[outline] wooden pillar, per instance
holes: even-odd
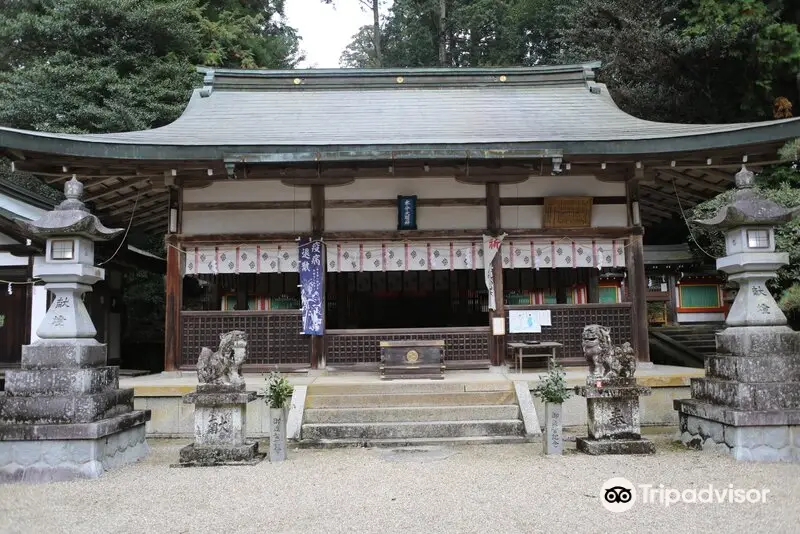
[[[496,305],[496,310],[489,310],[489,322],[490,330],[489,349],[491,365],[497,366],[503,365],[505,358],[505,336],[495,336],[492,332],[493,319],[497,317],[505,318],[502,254],[499,250],[492,263],[492,275],[495,289]],[[486,184],[486,204],[487,228],[490,235],[496,236],[501,233],[501,217],[499,183],[491,182]]]
[[[627,181],[627,193],[630,217],[636,231],[630,236],[626,250],[628,285],[631,304],[631,322],[632,344],[639,361],[650,362],[648,327],[647,299],[647,285],[644,262],[643,233],[638,213],[639,183],[636,179]]]
[[[587,303],[599,303],[599,271],[596,269],[591,269],[589,275],[588,285],[587,292]]]
[[[322,239],[324,231],[325,207],[325,185],[311,185],[311,217],[312,239]],[[311,336],[311,347],[310,364],[312,369],[325,368],[326,364],[325,343],[325,336]],[[325,326],[325,318],[327,310],[326,294],[327,270],[327,265],[325,248],[323,245],[322,278],[323,329]]]
[[[33,281],[33,269],[34,257],[32,252],[29,252],[28,263],[26,271],[26,281],[30,283],[25,284],[25,322],[23,336],[23,344],[30,344],[33,330],[38,328],[39,325],[32,325],[32,314],[34,294],[34,286],[31,282]]]
[[[180,314],[182,298],[181,254],[177,247],[178,243],[172,234],[166,237],[167,249],[167,260],[165,290],[166,294],[165,301],[165,350],[164,371],[177,371],[181,353],[182,329]]]
[[[183,257],[175,234],[168,234],[165,239],[166,251],[165,309],[165,348],[164,371],[174,371],[178,369],[181,358],[182,342],[182,324],[181,320],[183,275]],[[170,218],[174,209],[179,211],[179,198],[182,192],[178,189],[170,189]],[[176,231],[181,232],[179,224]],[[181,221],[178,217],[176,225]]]
[[[676,280],[677,276],[673,271],[667,274],[668,293],[669,299],[667,302],[667,320],[669,324],[676,324],[677,322],[676,297],[677,289]]]

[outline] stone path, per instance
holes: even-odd
[[[575,453],[571,442],[564,457],[542,457],[540,444],[495,445],[397,452],[373,449],[315,450],[290,451],[289,460],[281,464],[262,463],[253,467],[195,468],[171,468],[184,441],[151,441],[152,451],[144,462],[106,474],[99,480],[36,486],[0,486],[0,532],[230,533],[441,532],[588,532],[797,532],[800,514],[800,465],[736,463],[727,457],[677,448],[668,437],[654,436],[658,454],[646,457],[592,457]],[[649,483],[682,490],[701,487],[770,489],[766,504],[678,504],[668,507],[637,502],[631,510],[616,515],[601,507],[600,486],[610,477],[625,477],[637,485]]]

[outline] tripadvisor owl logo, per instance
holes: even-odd
[[[634,484],[624,478],[616,477],[608,480],[601,486],[601,502],[604,508],[612,512],[617,513],[624,512],[630,509],[636,501],[636,490]]]
[[[616,477],[608,480],[602,485],[600,493],[601,503],[607,510],[616,513],[624,512],[632,508],[637,501],[643,505],[659,505],[667,507],[679,504],[713,504],[717,503],[754,504],[761,504],[766,503],[770,489],[766,488],[759,489],[753,488],[748,489],[738,488],[731,484],[724,487],[716,487],[712,484],[682,490],[675,488],[667,487],[663,484],[640,484],[636,486],[626,478]]]

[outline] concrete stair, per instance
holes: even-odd
[[[715,354],[716,350],[716,342],[715,333],[724,329],[724,325],[719,324],[693,325],[667,327],[662,327],[655,330],[696,352],[705,355]]]
[[[306,401],[300,443],[306,446],[336,447],[341,446],[395,446],[452,443],[504,443],[525,441],[523,424],[513,385],[509,382],[494,382],[483,384],[461,384],[450,382],[427,382],[413,380],[401,382],[329,385],[310,385]]]

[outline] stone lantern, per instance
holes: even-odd
[[[736,175],[736,191],[732,202],[722,207],[713,218],[695,222],[725,232],[726,256],[717,260],[717,268],[727,274],[730,281],[739,284],[739,290],[726,320],[726,326],[751,326],[786,325],[787,319],[764,284],[768,279],[774,278],[778,269],[789,262],[788,254],[775,252],[774,228],[791,220],[797,211],[788,209],[761,197],[753,190],[754,174],[744,167]]]
[[[764,283],[776,275],[777,269],[788,263],[788,254],[775,252],[774,227],[787,222],[800,213],[800,208],[788,209],[759,196],[754,187],[754,174],[743,167],[736,175],[736,191],[731,202],[722,207],[714,217],[696,222],[725,232],[727,256],[717,259],[717,268],[727,274],[730,281],[738,283],[739,290],[726,320],[726,329],[716,334],[717,353],[706,357],[704,378],[691,379],[691,399],[676,401],[682,442],[690,447],[715,450],[732,454],[738,460],[800,462],[800,333],[786,326],[787,320]]]
[[[17,221],[28,233],[46,239],[45,257],[35,259],[33,276],[45,282],[46,289],[53,294],[52,304],[37,331],[39,340],[22,348],[21,370],[7,370],[5,390],[0,397],[0,482],[45,482],[78,478],[96,478],[106,470],[138,460],[146,454],[145,423],[149,418],[149,412],[133,411],[133,389],[119,389],[118,367],[108,367],[106,345],[95,341],[96,330],[81,297],[97,282],[104,279],[104,270],[94,265],[94,243],[118,237],[123,230],[106,228],[85,206],[81,199],[83,186],[74,178],[65,185],[66,200],[36,221]]]

